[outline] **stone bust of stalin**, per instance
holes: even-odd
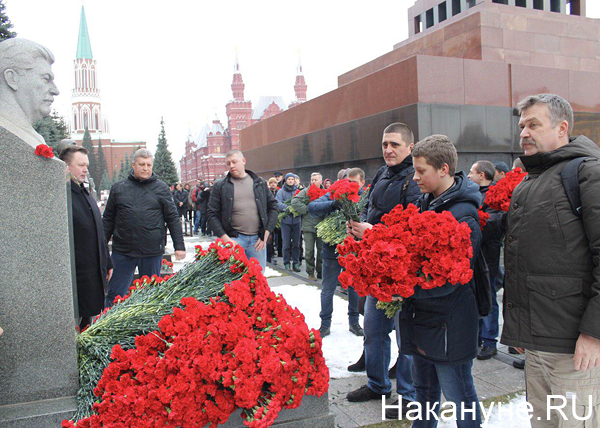
[[[55,84],[51,66],[54,62],[54,56],[48,49],[34,42],[24,39],[14,38],[0,42],[0,126],[18,137],[33,147],[46,142],[31,126],[41,118],[50,114],[52,101],[59,91]]]

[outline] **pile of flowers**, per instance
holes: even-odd
[[[361,241],[356,241],[351,237],[347,237],[342,244],[337,247],[339,255],[338,261],[345,270],[339,275],[339,281],[344,288],[352,286],[359,295],[364,296],[370,295],[379,300],[378,307],[386,310],[386,314],[391,318],[401,304],[398,300],[390,304],[395,296],[407,298],[414,294],[416,285],[425,290],[443,286],[448,283],[461,284],[468,282],[472,277],[470,263],[473,253],[470,238],[471,231],[466,223],[460,223],[448,212],[437,213],[432,211],[420,213],[417,207],[411,204],[405,210],[400,204],[382,218],[382,224],[378,224],[365,232]]]
[[[527,174],[519,168],[515,168],[514,170],[508,172],[505,177],[498,181],[495,185],[491,186],[487,192],[485,201],[488,206],[494,209],[506,212],[508,212],[512,196],[514,190]]]
[[[337,210],[333,212],[316,225],[317,236],[322,239],[322,241],[328,244],[337,246],[338,244],[342,243],[347,235],[346,230],[346,223],[348,219],[347,215],[341,210]],[[352,208],[352,212],[356,212],[358,216],[364,209],[368,201],[369,190],[367,189],[360,196],[358,203],[350,202],[356,206]]]
[[[63,421],[63,427],[120,426],[187,426],[225,423],[236,408],[241,408],[245,426],[262,427],[272,424],[281,409],[299,407],[304,394],[321,395],[327,391],[329,376],[321,350],[321,339],[317,331],[308,329],[302,314],[271,291],[256,260],[248,260],[241,247],[217,240],[206,252],[197,247],[197,261],[186,266],[167,281],[147,280],[136,284],[128,297],[121,299],[80,335],[80,344],[88,358],[103,357],[98,365],[82,364],[80,350],[80,382],[89,381],[96,398],[84,419],[80,410],[83,396],[79,396],[80,411],[75,418],[78,422]],[[170,303],[172,307],[164,314],[161,298]],[[142,319],[142,313],[152,314],[154,323]],[[120,316],[110,318],[113,311]],[[91,370],[94,376],[86,374]]]

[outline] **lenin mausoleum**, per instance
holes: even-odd
[[[332,179],[342,167],[362,167],[370,179],[383,163],[381,152],[382,131],[388,123],[399,121],[407,124],[414,130],[416,140],[438,133],[448,135],[456,145],[459,152],[459,168],[467,171],[476,159],[510,162],[520,154],[518,120],[515,105],[527,95],[546,92],[556,93],[569,101],[575,111],[575,127],[573,133],[586,135],[596,142],[600,141],[600,20],[585,18],[586,0],[419,0],[408,10],[409,38],[394,46],[391,51],[338,77],[337,89],[240,130],[240,144],[251,170],[266,178],[275,171],[295,171],[306,183],[312,171],[319,171]]]

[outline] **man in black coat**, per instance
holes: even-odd
[[[180,220],[169,187],[152,173],[153,159],[151,152],[146,149],[140,149],[134,153],[132,171],[127,179],[117,182],[112,186],[103,217],[104,234],[108,243],[113,238],[112,255],[115,271],[108,286],[108,292],[105,302],[106,307],[112,306],[115,296],[126,296],[137,266],[140,276],[160,274],[162,258],[165,248],[166,222],[174,244],[176,259],[181,261],[185,256],[185,248]]]
[[[67,164],[69,172],[71,189],[73,222],[78,307],[80,320],[79,325],[81,330],[89,325],[93,317],[101,312],[104,308],[104,289],[113,273],[113,265],[108,250],[103,231],[101,215],[96,203],[84,185],[89,165],[88,152],[85,148],[77,146],[69,146],[61,152],[59,157]]]

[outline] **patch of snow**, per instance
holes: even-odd
[[[343,378],[357,375],[347,370],[347,366],[354,363],[360,358],[363,348],[363,338],[354,335],[348,329],[348,302],[334,294],[331,334],[323,339],[323,353],[332,378]],[[320,325],[320,288],[303,284],[298,285],[284,285],[272,287],[274,292],[282,295],[291,306],[297,307],[304,316],[307,324],[310,328],[318,329]],[[396,363],[394,357],[398,352],[394,331],[390,336],[392,341],[391,350],[392,360],[389,365]]]
[[[278,277],[282,276],[282,273],[278,271],[267,266],[264,271],[263,274],[265,278]]]

